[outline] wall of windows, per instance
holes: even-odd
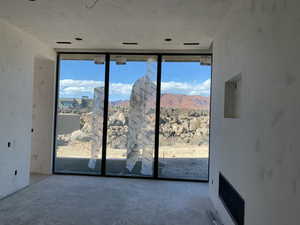
[[[85,54],[65,53],[59,55],[58,85],[57,96],[54,172],[57,173],[144,177],[166,179],[208,180],[209,143],[211,55],[199,55],[123,54]]]

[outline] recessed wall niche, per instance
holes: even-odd
[[[229,80],[225,82],[225,92],[224,111],[224,118],[239,118],[240,116],[240,111],[241,91],[241,80],[242,78],[241,73],[240,73]]]

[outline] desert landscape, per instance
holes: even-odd
[[[209,117],[209,98],[201,96],[190,96],[184,95],[164,94],[161,98],[160,123],[160,136],[159,159],[161,176],[182,177],[203,177],[207,176],[208,159]],[[67,133],[58,132],[57,141],[57,158],[74,158],[87,159],[91,158],[91,151],[93,138],[91,133],[93,120],[92,119],[92,101],[88,99],[79,100],[73,99],[74,103],[70,105],[73,107],[61,107],[59,110],[59,115],[77,115],[79,119],[79,129],[75,127]],[[107,142],[107,160],[126,160],[127,156],[129,101],[117,101],[115,102],[110,102],[108,119]],[[147,127],[148,133],[147,138],[153,153],[154,154],[155,109],[155,100],[150,103],[151,110],[147,111],[148,122]],[[101,150],[99,150],[97,158],[101,159]],[[58,121],[58,123],[64,123],[67,121]],[[102,126],[99,129],[101,133]]]

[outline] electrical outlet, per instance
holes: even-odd
[[[16,145],[16,141],[14,140],[12,141],[8,141],[7,143],[7,147],[12,150],[14,150]]]
[[[9,149],[14,150],[16,146],[16,140],[11,140],[13,141],[8,141],[7,146]]]

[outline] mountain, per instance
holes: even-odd
[[[161,97],[161,107],[172,108],[178,108],[191,109],[208,110],[209,108],[210,103],[210,99],[209,97],[193,95],[172,94],[171,94],[163,94]]]
[[[203,110],[208,110],[210,105],[210,98],[205,96],[192,95],[174,94],[162,94],[161,99],[161,107],[172,108],[194,109]],[[110,103],[114,106],[126,106],[130,105],[128,100],[123,100],[125,101],[119,100],[121,101],[114,101]],[[152,100],[154,106],[155,102],[155,99]]]

